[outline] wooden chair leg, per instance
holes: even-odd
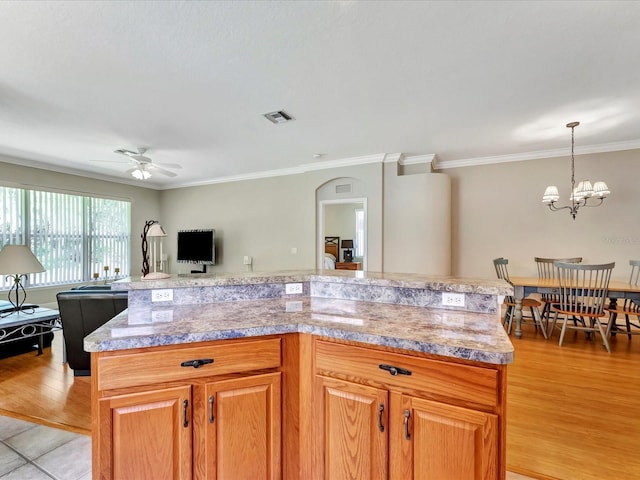
[[[611,352],[608,340],[606,335],[604,331],[603,330],[602,325],[599,319],[595,318],[595,324],[597,325],[599,333],[600,333],[603,341],[603,345],[604,345],[608,353],[612,353]]]
[[[566,333],[566,325],[568,320],[568,316],[565,316],[563,323],[559,340],[559,346],[562,346],[563,341],[565,333]]]
[[[504,326],[504,323],[507,323],[507,332],[509,336],[511,334],[512,324],[514,313],[514,307],[512,306],[508,306],[506,311],[505,314],[505,321],[503,324]]]
[[[613,327],[614,326],[616,321],[617,315],[615,312],[610,312],[609,316],[609,320],[607,325],[606,332],[608,338],[611,336]]]
[[[532,308],[532,313],[534,316],[534,323],[536,326],[536,332],[537,330],[537,325],[539,324],[541,330],[545,339],[545,340],[549,338],[547,334],[546,329],[542,322],[542,318],[538,309],[536,307],[535,312]]]
[[[631,340],[632,338],[630,321],[629,316],[628,314],[625,314],[626,325],[627,327],[628,339]]]
[[[556,310],[551,326],[548,331],[547,338],[551,337],[556,324],[556,322],[558,317],[558,313]]]

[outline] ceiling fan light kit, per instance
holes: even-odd
[[[160,166],[160,165],[171,168],[181,168],[181,166],[177,164],[157,164],[153,163],[152,159],[144,155],[147,150],[148,149],[140,147],[135,151],[121,148],[121,149],[114,150],[114,152],[128,157],[136,164],[133,168],[126,170],[126,173],[139,180],[147,180],[153,176],[151,172],[156,172],[169,177],[176,177],[177,174]]]

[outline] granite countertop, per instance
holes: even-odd
[[[505,364],[513,362],[513,347],[497,315],[372,302],[301,296],[297,297],[210,303],[200,305],[140,306],[126,310],[85,338],[85,350],[96,352],[237,338],[297,332],[317,335],[495,364]],[[407,281],[407,274],[396,280],[393,275],[384,274],[391,281]],[[156,288],[155,281],[145,282],[146,288]],[[127,282],[127,290],[137,287],[136,282]],[[344,278],[332,273],[331,278]],[[302,281],[298,272],[295,281]],[[505,289],[501,282],[496,288]]]
[[[513,288],[502,280],[494,279],[444,276],[431,276],[415,274],[382,273],[378,272],[339,270],[292,270],[290,271],[253,272],[220,272],[190,275],[173,275],[169,278],[156,280],[143,280],[139,278],[128,278],[119,280],[112,283],[112,289],[121,290],[143,290],[165,288],[177,288],[221,286],[318,281],[316,282],[367,285],[387,287],[428,289],[436,291],[446,291],[495,295],[513,295]]]

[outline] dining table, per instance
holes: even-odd
[[[557,279],[542,279],[538,277],[509,277],[514,289],[515,308],[514,317],[516,322],[515,335],[518,339],[522,337],[522,330],[521,326],[522,316],[522,300],[532,294],[559,294],[559,284]],[[640,286],[631,284],[627,281],[615,280],[610,280],[608,289],[609,307],[615,308],[618,299],[630,299],[640,304]]]

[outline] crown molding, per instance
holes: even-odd
[[[196,182],[190,182],[171,186],[161,189],[169,189],[190,187],[233,182],[253,180],[267,178],[300,174],[311,171],[315,171],[352,166],[375,163],[383,163],[386,154],[375,154],[366,156],[349,158],[316,163],[302,164],[297,167],[278,169],[239,175],[220,177],[214,179]]]
[[[437,170],[444,169],[484,165],[549,158],[560,157],[570,154],[570,150],[567,148],[556,149],[503,155],[452,160],[441,160],[436,157],[432,163],[432,167]],[[581,155],[629,150],[640,149],[640,139],[630,141],[591,145],[574,148],[574,155]]]
[[[394,153],[392,154],[385,154],[384,158],[383,163],[387,164],[388,163],[396,163],[401,164],[404,158],[404,154],[402,153]]]
[[[407,165],[413,165],[420,164],[433,163],[436,158],[436,154],[422,154],[424,155],[405,156],[399,161],[400,165],[406,166]]]
[[[304,171],[312,171],[344,167],[367,164],[384,162],[386,154],[375,154],[365,156],[348,158],[318,163],[312,163],[299,165]]]

